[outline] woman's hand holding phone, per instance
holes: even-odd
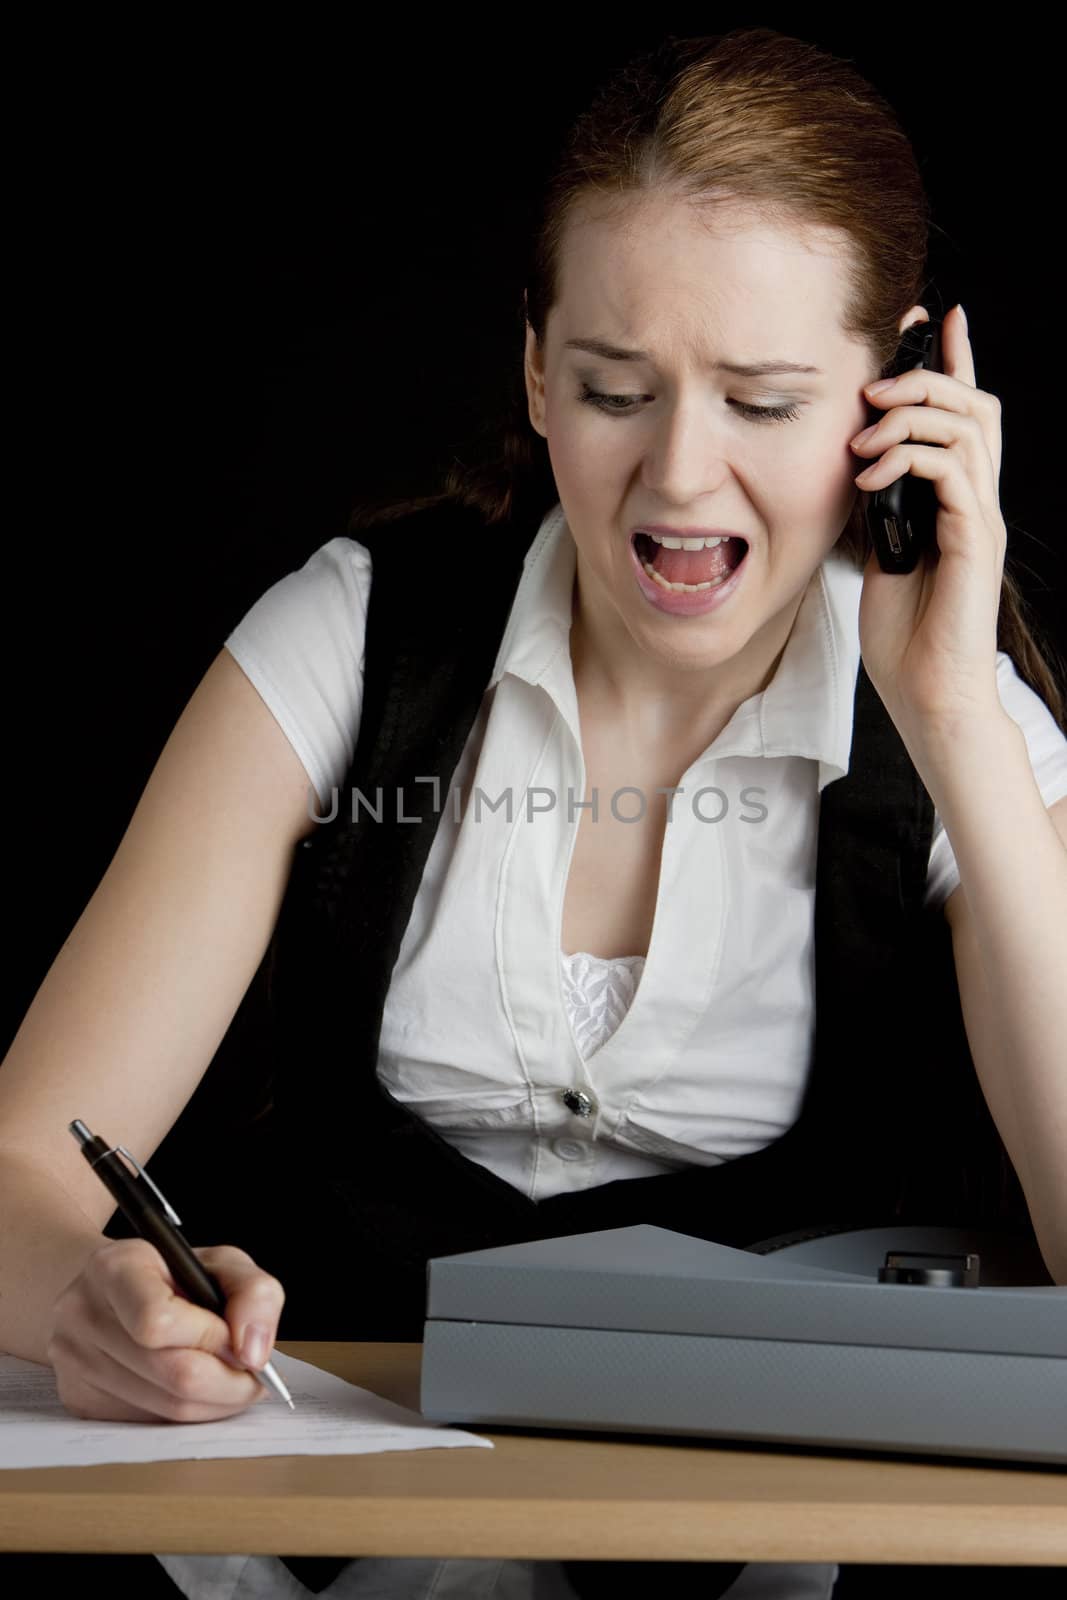
[[[156,1248],[141,1238],[105,1241],[55,1301],[47,1355],[55,1371],[60,1402],[74,1415],[83,1418],[156,1422],[204,1422],[235,1415],[268,1396],[268,1392],[234,1354],[239,1336],[255,1325],[266,1335],[260,1366],[273,1345],[284,1299],[281,1283],[258,1267],[246,1252],[233,1246],[197,1247],[193,1252],[218,1280],[226,1296],[226,1317],[194,1304],[176,1291],[174,1280]]]
[[[866,439],[852,440],[855,452],[880,458],[855,479],[864,491],[883,489],[907,472],[931,481],[937,494],[935,547],[908,573],[884,571],[873,551],[865,567],[858,619],[863,665],[905,742],[914,750],[935,739],[952,738],[976,721],[1001,715],[996,679],[997,623],[1007,535],[999,500],[1001,452],[1001,406],[997,396],[977,389],[972,349],[961,307],[955,307],[942,324],[942,372],[922,369],[903,372],[874,394],[869,384],[865,392],[885,414]]]

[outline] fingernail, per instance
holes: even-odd
[[[262,1367],[266,1361],[270,1344],[269,1330],[261,1325],[251,1325],[245,1329],[241,1350],[242,1358],[247,1365],[257,1368]]]
[[[876,393],[888,387],[895,380],[891,378],[885,378],[871,383],[867,385],[866,392],[870,394]]]
[[[965,311],[961,303],[957,305],[957,307],[965,332],[968,332],[968,325]]]

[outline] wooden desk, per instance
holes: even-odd
[[[495,1439],[495,1449],[424,1450],[367,1455],[187,1461],[0,1472],[0,1550],[368,1555],[484,1558],[747,1561],[1007,1565],[1067,1565],[1067,1473],[1045,1469],[969,1467],[711,1447],[700,1441],[624,1442],[599,1436],[498,1433],[473,1426],[467,1429]],[[421,1344],[285,1343],[279,1349],[417,1410]]]

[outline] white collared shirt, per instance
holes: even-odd
[[[586,782],[569,640],[576,551],[562,508],[554,506],[530,547],[489,685],[452,782],[442,797],[442,815],[399,953],[383,1016],[377,1072],[386,1088],[457,1148],[535,1200],[620,1179],[721,1162],[761,1149],[788,1129],[798,1116],[811,1058],[814,1024],[814,901],[819,799],[823,787],[848,771],[859,647],[858,610],[863,574],[833,553],[812,576],[772,683],[745,701],[681,779],[664,836],[654,925],[646,960],[618,966],[560,950],[563,898]],[[366,609],[372,575],[369,551],[344,537],[332,540],[260,598],[225,642],[279,721],[304,765],[324,816],[348,771],[359,725]],[[1067,792],[1067,737],[1002,652],[996,670],[1003,705],[1021,727],[1046,806]],[[939,906],[959,881],[950,844],[936,814],[926,899]],[[409,816],[430,808],[429,785],[402,800]],[[632,815],[642,798],[617,795],[618,814]]]

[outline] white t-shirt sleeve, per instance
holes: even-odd
[[[998,650],[996,668],[998,689],[1002,706],[1023,733],[1035,778],[1046,809],[1067,794],[1067,738],[1042,700],[1019,675],[1011,656]],[[941,907],[960,881],[954,853],[936,808],[925,899],[926,907]]]
[[[319,548],[303,565],[275,582],[254,604],[224,641],[226,648],[242,668],[275,717],[303,765],[323,813],[330,810],[332,787],[341,785],[352,761],[362,708],[366,617],[371,579],[371,552],[354,540],[340,535]]]

